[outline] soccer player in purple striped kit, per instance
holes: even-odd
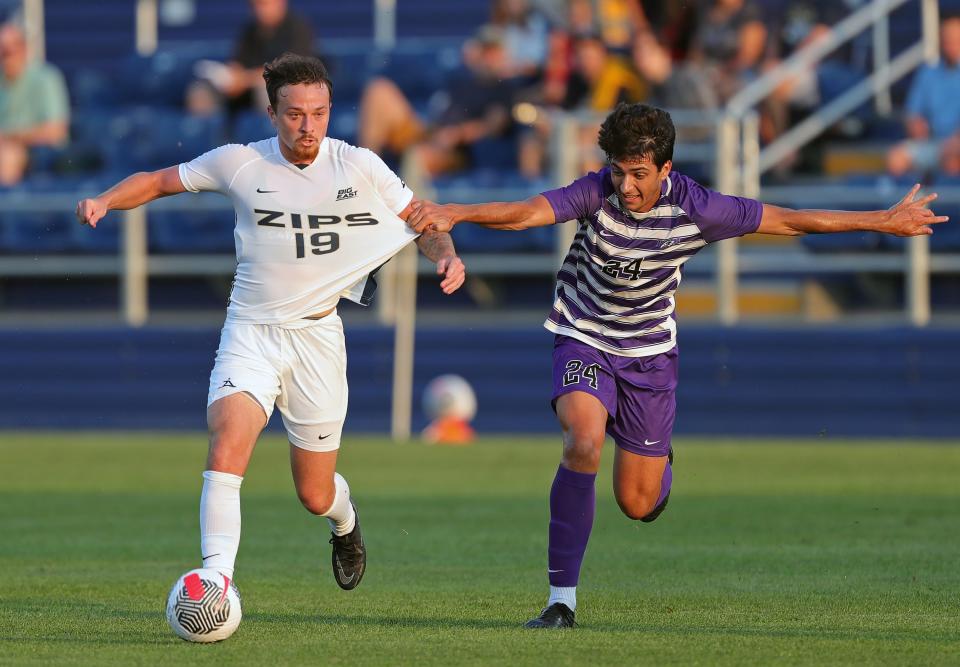
[[[544,327],[555,333],[553,360],[553,405],[563,432],[563,454],[551,489],[548,555],[549,599],[541,614],[526,623],[527,628],[562,628],[575,626],[576,585],[595,516],[595,478],[606,433],[616,442],[613,479],[615,497],[625,516],[644,522],[654,521],[667,506],[673,475],[671,438],[675,415],[678,355],[675,338],[674,294],[680,282],[682,265],[707,243],[754,233],[788,235],[872,230],[906,237],[933,233],[930,225],[948,220],[927,209],[935,193],[918,198],[919,184],[889,210],[858,212],[788,209],[712,191],[672,169],[675,129],[668,112],[648,106],[620,104],[605,120],[599,132],[599,147],[607,154],[607,166],[572,183],[519,202],[468,205],[415,202],[408,223],[416,230],[448,231],[463,220],[495,229],[518,230],[576,219],[579,228],[557,278],[555,302]]]

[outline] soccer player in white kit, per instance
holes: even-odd
[[[347,481],[335,471],[347,404],[346,359],[342,324],[335,309],[341,297],[368,304],[374,282],[367,277],[415,238],[421,252],[436,264],[443,292],[449,294],[464,284],[465,270],[447,233],[415,234],[405,224],[414,194],[374,153],[326,136],[331,105],[332,84],[322,63],[314,58],[285,54],[265,67],[264,75],[276,137],[245,145],[227,144],[186,163],[153,172],[132,175],[95,198],[79,201],[76,212],[81,223],[93,226],[111,209],[131,209],[163,196],[184,192],[215,191],[230,196],[236,211],[235,238],[238,264],[225,322],[210,379],[207,407],[209,446],[200,505],[202,563],[232,579],[240,535],[240,486],[255,445],[275,406],[280,410],[290,443],[291,467],[298,496],[308,512],[328,518],[332,532],[334,578],[343,590],[357,587],[365,570],[366,552]]]

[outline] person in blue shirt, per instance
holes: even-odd
[[[897,177],[912,171],[928,173],[938,168],[949,175],[960,175],[960,14],[945,16],[940,25],[941,59],[936,65],[924,65],[913,78],[906,102],[906,124],[907,140],[896,145],[888,152],[887,163],[889,172]]]
[[[69,104],[67,90],[62,73],[53,66],[30,58],[26,39],[22,26],[9,21],[0,26],[0,186],[11,186],[21,181],[28,169],[31,159],[36,157],[43,151],[59,151],[67,144],[69,133]]]

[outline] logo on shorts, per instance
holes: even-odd
[[[233,388],[237,388],[236,387],[232,382],[230,378],[229,378],[225,380],[221,386],[221,388],[229,387]]]
[[[336,201],[340,201],[348,199],[358,197],[358,192],[352,187],[342,189],[338,190]]]
[[[327,439],[325,438],[331,437],[329,436],[333,434],[329,434],[325,435],[321,435],[317,438],[320,440]]]
[[[650,441],[646,439],[644,439],[644,446],[651,446],[657,444],[661,442],[660,440],[654,441]]]

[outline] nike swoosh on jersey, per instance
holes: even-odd
[[[258,193],[275,193],[279,191],[271,190],[264,190],[258,187],[256,191]]]

